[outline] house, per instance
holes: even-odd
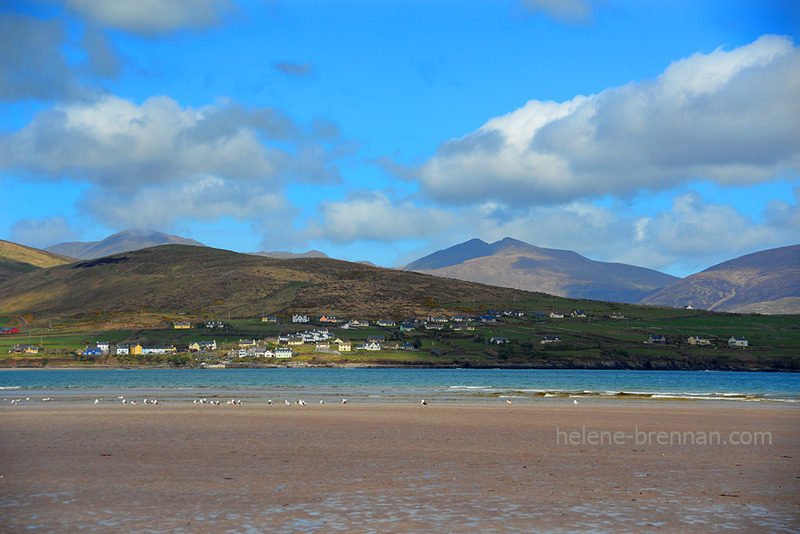
[[[351,342],[347,341],[342,341],[338,343],[338,350],[341,352],[348,352],[352,350],[352,346]]]
[[[240,339],[238,342],[239,347],[242,348],[246,348],[252,346],[256,346],[258,342],[254,339]]]
[[[287,344],[290,346],[296,346],[303,345],[305,342],[304,338],[299,336],[293,336],[288,339]]]
[[[510,340],[506,337],[499,337],[495,336],[490,339],[490,343],[499,345],[500,344],[508,343],[509,341]]]
[[[99,341],[97,342],[96,343],[96,347],[104,354],[108,354],[110,351],[110,343],[108,342],[103,341]]]
[[[612,319],[618,320],[622,320],[625,319],[625,316],[621,314],[614,312],[616,313],[612,313],[608,316]]]
[[[562,319],[564,318],[564,314],[560,312],[556,312],[554,311],[550,313],[549,317],[553,319]]]
[[[188,345],[188,349],[193,352],[197,352],[209,350],[216,350],[217,347],[215,339],[214,341],[196,341]]]
[[[455,331],[473,331],[475,330],[475,326],[471,324],[463,323],[459,323],[461,324],[453,324],[451,328]]]
[[[367,337],[367,342],[374,342],[379,343],[384,342],[385,339],[384,336],[378,335],[372,335]]]
[[[117,345],[115,348],[115,354],[120,355],[126,355],[130,354],[130,347],[126,345]]]
[[[493,323],[497,322],[497,317],[494,315],[490,314],[486,314],[479,317],[479,321],[485,323]]]
[[[249,347],[246,353],[248,357],[255,358],[262,358],[267,357],[268,350],[264,347],[256,346],[254,347]]]
[[[338,318],[336,316],[330,315],[324,315],[319,317],[318,321],[321,323],[335,323],[339,322]]]
[[[573,310],[570,315],[574,318],[586,318],[587,316],[585,312],[581,310]]]
[[[136,345],[129,346],[129,354],[135,355],[139,355],[143,353],[143,348],[140,344],[136,344]]]
[[[310,322],[309,318],[307,315],[297,314],[293,314],[292,317],[292,322],[295,323],[306,323]]]
[[[546,336],[540,340],[540,344],[556,343],[561,342],[560,338],[556,336]]]
[[[391,320],[386,320],[382,319],[377,321],[377,326],[384,327],[392,327],[396,326],[396,325],[395,321]]]
[[[224,323],[220,321],[209,321],[205,323],[205,328],[212,329],[216,328],[217,329],[225,328],[224,327]]]
[[[702,346],[706,346],[711,345],[711,342],[706,338],[699,336],[690,336],[688,339],[688,343],[693,345]]]
[[[176,329],[187,329],[191,328],[191,323],[187,321],[175,321],[173,324],[173,328]]]
[[[274,357],[277,358],[290,358],[293,356],[293,352],[291,348],[285,347],[279,347],[281,348],[277,348],[274,352]]]
[[[409,342],[405,342],[401,344],[400,348],[403,350],[415,350],[414,344]]]
[[[451,321],[457,323],[464,323],[469,321],[471,319],[467,316],[463,316],[460,315],[451,317]]]
[[[411,331],[415,330],[416,326],[413,322],[405,321],[400,325],[400,330],[403,331]]]
[[[442,324],[426,323],[424,327],[428,330],[442,330],[445,326]]]
[[[447,319],[445,317],[437,316],[432,316],[428,318],[428,322],[433,323],[446,323]]]
[[[368,341],[360,348],[363,348],[363,350],[372,351],[377,351],[381,350],[381,343],[377,341]]]
[[[273,315],[263,315],[262,318],[262,322],[267,323],[278,323],[281,321],[280,320],[277,316]]]
[[[8,350],[8,353],[16,353],[35,354],[39,352],[39,347],[35,345],[13,345],[15,346]]]
[[[84,350],[77,352],[85,356],[98,356],[103,354],[101,349],[97,347],[87,347]]]
[[[152,354],[159,355],[171,354],[175,354],[177,351],[175,347],[170,345],[171,346],[149,346],[141,347],[141,354],[146,355]]]
[[[330,343],[328,342],[317,342],[316,345],[315,350],[318,352],[329,352],[330,350]]]
[[[666,344],[666,339],[663,335],[657,334],[651,334],[648,339],[646,343],[651,344]]]
[[[746,338],[738,337],[731,337],[728,341],[729,347],[739,347],[743,348],[748,347],[748,341]]]

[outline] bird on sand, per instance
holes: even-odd
[[[511,401],[508,399],[506,399],[506,401],[508,405],[512,405],[513,404],[512,401]]]
[[[576,405],[578,405],[579,404],[577,400],[573,400],[573,404]]]
[[[423,406],[427,406],[427,402],[423,399],[421,401],[421,405]]]
[[[347,398],[343,398],[345,399],[342,399],[342,404],[346,405],[349,402]]]

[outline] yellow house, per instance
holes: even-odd
[[[339,352],[350,351],[352,350],[352,345],[350,341],[346,342],[342,341],[344,342],[339,342],[338,347]]]
[[[129,351],[130,354],[142,354],[142,350],[143,350],[142,346],[139,344],[135,344],[137,345],[131,345]]]
[[[189,322],[177,322],[177,321],[173,323],[174,327],[174,329],[187,329],[191,328],[191,323]]]

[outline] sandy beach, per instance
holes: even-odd
[[[499,402],[480,405],[317,405],[301,406],[164,404],[159,406],[85,405],[22,405],[0,409],[0,520],[4,532],[575,532],[797,532],[800,528],[800,410],[792,406],[734,403],[609,403],[509,405]]]

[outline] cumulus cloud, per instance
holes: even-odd
[[[575,251],[593,259],[631,264],[659,270],[680,276],[688,275],[739,255],[796,242],[800,231],[800,187],[795,194],[794,204],[774,201],[767,206],[762,217],[755,218],[741,213],[732,206],[713,202],[691,189],[676,195],[669,207],[644,215],[631,211],[627,206],[620,204],[601,206],[585,201],[577,201],[561,205],[536,206],[524,209],[514,209],[501,204],[489,202],[467,209],[461,207],[456,226],[470,229],[466,238],[478,236],[487,241],[494,241],[510,236],[537,246]]]
[[[112,95],[93,103],[64,105],[39,113],[32,122],[19,131],[0,137],[0,156],[4,166],[37,178],[58,179],[65,177],[110,189],[130,190],[143,185],[183,181],[205,174],[245,180],[260,180],[273,185],[288,178],[308,182],[336,182],[340,176],[331,163],[330,131],[326,132],[326,142],[320,142],[278,110],[267,107],[247,107],[230,101],[195,109],[182,107],[174,100],[165,96],[151,97],[140,105]]]
[[[200,29],[220,25],[235,10],[235,5],[230,0],[171,0],[167,2],[160,0],[66,0],[66,6],[79,14],[89,22],[100,26],[146,37],[152,37],[169,33],[181,29]]]
[[[240,221],[249,221],[266,226],[270,220],[273,227],[280,227],[279,221],[287,219],[292,220],[296,215],[295,208],[286,199],[281,190],[263,188],[261,184],[241,182],[217,176],[205,175],[181,182],[160,184],[139,188],[131,193],[93,189],[81,202],[81,208],[96,219],[111,226],[137,228],[167,228],[179,221],[194,220],[212,221],[227,217]]]
[[[645,190],[656,191],[703,179],[726,185],[746,185],[797,174],[800,164],[800,111],[800,52],[787,37],[765,36],[751,44],[727,52],[721,49],[677,61],[656,79],[613,88],[591,96],[578,96],[564,103],[531,101],[517,111],[492,119],[476,131],[461,138],[442,143],[434,156],[417,169],[422,190],[438,201],[451,204],[465,204],[494,200],[513,206],[560,203],[608,195],[623,197]]]
[[[62,242],[75,240],[79,237],[79,233],[71,226],[70,221],[65,217],[59,216],[40,219],[23,219],[16,222],[10,227],[10,240],[17,243],[22,243],[35,248],[43,248]]]
[[[382,192],[350,192],[344,201],[329,201],[320,206],[320,221],[310,223],[304,234],[310,239],[326,239],[338,244],[356,241],[388,241],[410,239],[427,236],[435,228],[448,228],[457,220],[455,214],[440,208],[416,205],[407,200],[394,201]]]
[[[552,18],[557,21],[566,24],[587,24],[593,21],[593,17],[594,9],[590,0],[523,0],[522,3],[523,8],[535,13],[541,13]]]

